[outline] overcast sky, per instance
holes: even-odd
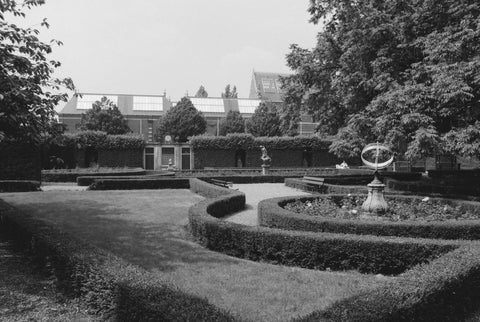
[[[191,95],[195,94],[200,85],[204,85],[210,97],[219,97],[227,83],[236,85],[240,97],[248,97],[252,70],[270,72],[289,73],[285,58],[290,44],[296,43],[305,48],[314,47],[319,27],[308,22],[309,16],[307,12],[308,0],[159,0],[46,0],[46,4],[28,11],[26,24],[30,26],[40,22],[45,16],[52,27],[47,30],[41,29],[42,39],[59,39],[65,44],[61,47],[55,47],[52,57],[63,63],[57,76],[70,76],[80,92],[123,94],[162,94],[166,89],[167,95],[176,101],[187,92]]]

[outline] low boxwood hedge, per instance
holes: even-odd
[[[75,169],[70,169],[42,170],[42,181],[47,182],[75,182],[79,176],[96,176],[100,177],[121,176],[136,176],[145,175],[146,171],[140,168],[124,169],[113,169],[109,171],[98,171],[94,169],[85,168],[77,170]]]
[[[360,293],[352,297],[338,301],[325,310],[315,312],[296,320],[297,322],[332,321],[342,322],[349,321],[462,321],[468,314],[477,309],[480,302],[480,248],[478,244],[471,244],[460,247],[427,264],[421,265],[404,273],[384,286]]]
[[[160,177],[171,177],[175,176],[175,172],[164,172],[166,173],[161,173],[153,175],[149,175],[141,176],[137,175],[131,176],[89,176],[91,175],[77,177],[76,181],[78,186],[88,186],[92,184],[95,180],[110,179],[121,179],[125,180],[136,179],[152,179]]]
[[[139,179],[100,179],[96,180],[89,186],[88,190],[123,190],[146,189],[189,189],[189,180],[180,178],[171,179],[163,178],[156,178],[152,179],[143,178]]]
[[[114,255],[63,233],[44,222],[22,212],[0,200],[0,226],[3,234],[8,234],[8,238],[14,240],[17,245],[23,245],[24,250],[34,254],[38,260],[49,265],[61,290],[69,296],[80,298],[88,307],[91,314],[97,314],[102,321],[242,321],[227,312],[211,304],[205,299],[189,294],[166,282],[154,275],[137,266],[129,264]]]
[[[40,191],[40,182],[38,181],[22,180],[0,180],[0,192],[21,192]]]
[[[189,213],[189,228],[193,235],[207,248],[233,256],[285,265],[319,269],[346,270],[354,269],[362,272],[388,274],[397,274],[418,264],[425,262],[457,247],[457,243],[451,242],[402,238],[390,238],[371,236],[363,236],[336,234],[322,234],[298,231],[289,231],[259,227],[249,227],[219,220],[214,217],[222,217],[243,207],[245,201],[242,193],[225,189],[219,192],[216,187],[213,194],[209,183],[203,182],[194,182],[199,179],[191,179],[191,186],[195,186],[194,191],[205,189],[205,196],[214,196],[190,208]]]
[[[453,240],[457,239],[476,240],[480,239],[480,220],[468,220],[437,222],[398,222],[351,220],[338,218],[316,217],[304,215],[289,211],[283,208],[285,204],[299,200],[303,202],[319,198],[330,196],[345,196],[343,195],[334,195],[330,194],[304,197],[286,197],[263,200],[258,205],[259,222],[262,226],[282,229],[349,234],[375,235],[382,236],[397,236],[442,239],[449,239]],[[478,213],[480,212],[480,203],[471,201],[451,200],[445,199],[444,202],[453,206],[457,206]],[[389,196],[389,198],[408,199],[419,199],[418,197],[410,196]],[[432,201],[437,199],[432,197]]]
[[[412,182],[408,181],[400,181],[392,179],[388,179],[385,183],[388,189],[396,191],[409,191],[407,192],[423,195],[428,195],[435,194],[439,195],[458,196],[465,196],[480,197],[480,186],[477,184],[455,184],[455,185],[436,182],[420,181],[416,181]]]

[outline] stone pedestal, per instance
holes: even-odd
[[[262,164],[262,175],[266,175],[270,173],[269,172],[270,165]]]
[[[389,208],[384,198],[384,190],[385,186],[378,178],[377,173],[375,173],[375,177],[373,181],[368,185],[368,196],[362,206],[362,209],[370,212],[381,213],[385,212]]]

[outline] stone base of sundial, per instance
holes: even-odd
[[[362,205],[362,209],[366,211],[378,213],[383,213],[389,208],[384,198],[384,190],[385,186],[378,178],[377,174],[375,174],[375,178],[371,183],[367,185],[368,189],[368,197]]]

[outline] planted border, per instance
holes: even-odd
[[[260,225],[272,228],[300,230],[304,231],[370,235],[407,237],[441,239],[449,239],[453,240],[457,239],[476,240],[480,240],[480,220],[468,220],[441,222],[417,222],[411,221],[399,222],[377,221],[351,220],[339,218],[320,217],[314,217],[296,213],[282,208],[288,203],[299,200],[303,202],[310,201],[319,198],[325,198],[329,196],[336,196],[341,197],[342,195],[329,194],[331,195],[322,195],[302,197],[286,197],[263,200],[258,204],[259,221]],[[452,205],[461,207],[477,213],[480,212],[480,203],[476,202],[444,199],[444,202]],[[389,198],[406,199],[419,199],[421,198],[410,196],[389,196]],[[439,200],[436,197],[431,200]]]

